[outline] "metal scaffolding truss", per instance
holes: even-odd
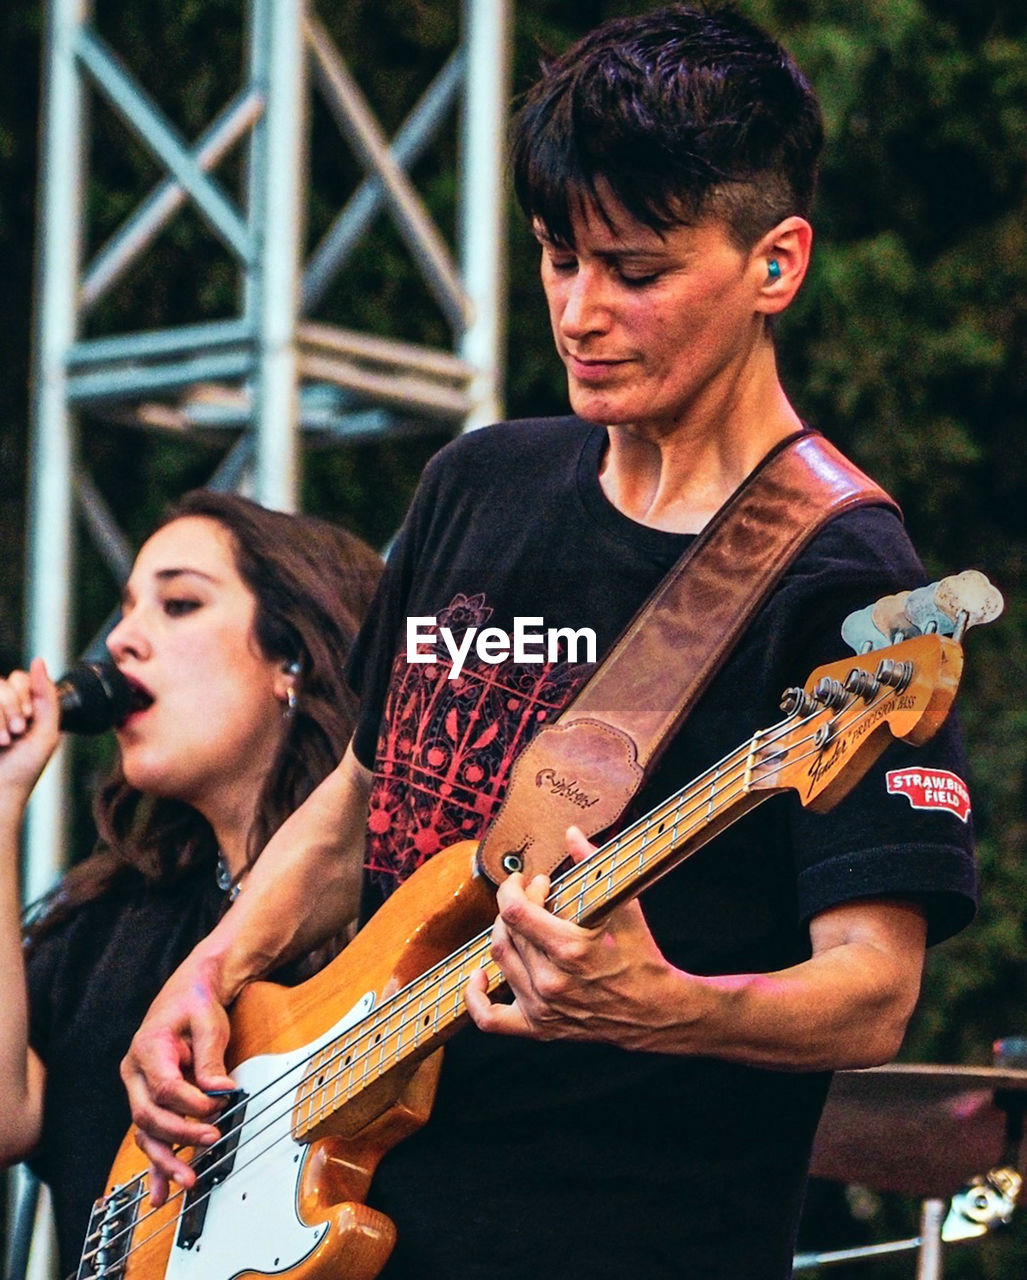
[[[241,0],[246,30],[246,81],[198,138],[187,140],[95,27],[92,0],[49,0],[46,50],[29,532],[27,648],[58,671],[68,664],[74,609],[75,510],[118,580],[125,576],[132,555],[97,487],[78,460],[79,417],[175,427],[186,432],[234,428],[238,439],[211,483],[233,487],[245,478],[258,500],[286,509],[296,507],[303,433],[307,429],[344,440],[394,432],[412,422],[469,428],[501,416],[505,238],[502,136],[508,94],[512,0],[463,0],[459,45],[390,141],[309,0]],[[238,314],[224,320],[95,338],[86,337],[86,321],[176,214],[189,205],[234,258],[240,281]],[[390,217],[453,336],[445,351],[316,322],[310,316],[380,215]],[[111,108],[162,170],[162,178],[89,262],[83,261],[85,161],[92,97]],[[366,175],[308,260],[303,262],[309,94],[317,90]],[[407,173],[456,111],[460,112],[459,247],[452,252]],[[35,795],[26,834],[27,895],[44,892],[64,864],[65,767],[58,755]],[[245,160],[245,193],[234,198],[216,170],[228,154],[242,147]]]
[[[419,422],[466,429],[500,417],[505,275],[505,233],[502,138],[509,87],[512,0],[462,0],[459,45],[390,141],[309,0],[239,0],[247,51],[244,84],[197,138],[186,139],[97,29],[93,0],[47,0],[27,576],[27,650],[45,657],[52,673],[68,666],[73,628],[76,513],[117,580],[125,579],[133,554],[94,481],[79,461],[79,418],[177,427],[186,432],[233,428],[238,436],[210,483],[248,489],[268,505],[292,510],[297,504],[302,438],[306,429],[343,440],[394,433]],[[190,205],[238,264],[239,314],[220,321],[90,339],[85,322],[179,212]],[[442,350],[335,327],[309,318],[380,215],[390,217],[452,333],[452,347]],[[112,109],[161,170],[162,178],[90,261],[84,261],[86,157],[93,99]],[[303,262],[310,93],[318,91],[365,175],[308,260]],[[40,897],[66,865],[67,764],[60,750],[37,786],[25,828],[25,899]],[[459,246],[451,251],[407,173],[459,111]],[[244,153],[244,192],[234,197],[216,171],[238,149]],[[46,1247],[33,1260],[32,1275],[54,1274]]]

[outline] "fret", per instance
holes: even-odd
[[[720,775],[719,766],[714,772],[710,786],[710,794],[707,807],[707,820],[711,819],[715,811],[715,806],[717,785]]]
[[[747,754],[745,764],[745,770],[742,782],[742,787],[743,791],[748,792],[751,788],[753,771],[756,763],[756,753],[761,735],[758,731],[752,738],[750,744],[750,748]]]

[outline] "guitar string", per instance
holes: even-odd
[[[746,794],[752,752],[778,746],[782,729],[794,733],[799,726],[787,721],[773,729],[761,732],[708,773],[716,774],[727,762],[736,771],[734,776],[726,772],[712,779],[716,790],[710,792],[705,775],[670,798],[554,882],[546,905],[555,912],[573,904],[575,898],[581,903],[590,889],[601,880],[608,882],[607,898],[639,877],[633,865],[646,856],[661,836],[667,836],[662,853],[671,854],[699,828],[694,826],[681,833],[681,826],[695,817],[696,808],[708,808],[716,797],[723,805],[722,794],[737,783],[737,771],[744,768],[741,795]],[[387,1024],[396,1020],[424,993],[416,988],[435,983],[435,974],[429,970],[406,989],[411,995],[401,1004],[398,997],[391,1003],[399,1007],[380,1010],[382,1016],[369,1026],[361,1026],[359,1039],[366,1039],[379,1028],[384,1028],[363,1051],[356,1045],[343,1046],[333,1055],[337,1061],[349,1047],[351,1054],[342,1065],[351,1077],[360,1063],[361,1055],[385,1051],[379,1044],[383,1034],[391,1041],[403,1037],[411,1025],[410,1019],[388,1029]],[[456,992],[451,985],[432,1001],[437,1005]],[[685,801],[697,801],[691,811],[676,812]],[[460,959],[459,952],[436,968],[453,968],[453,959]],[[331,1058],[319,1064],[318,1072],[323,1074],[330,1063]],[[461,991],[467,977],[456,968]],[[618,871],[630,867],[629,874],[615,881]],[[758,767],[770,763],[765,760],[755,762]],[[325,1082],[317,1088],[326,1093]],[[608,863],[605,872],[598,869]],[[480,936],[490,936],[491,929]]]
[[[637,868],[639,859],[649,857],[648,871],[653,871],[652,847],[665,837],[657,857],[670,855],[704,824],[695,824],[681,832],[682,824],[695,818],[696,809],[683,813],[670,822],[664,810],[673,810],[676,806],[671,802],[666,802],[641,820],[644,831],[632,828],[608,843],[592,857],[574,867],[555,881],[545,905],[556,914],[567,908],[578,911],[578,916],[563,917],[577,919],[584,911],[582,904],[589,890],[602,879],[608,885],[603,900],[613,897],[621,888],[641,879]],[[730,762],[736,771],[734,779],[728,773],[716,779],[717,792],[706,795],[706,787],[698,788],[691,784],[675,797],[678,801],[695,798],[701,808],[707,808],[715,793],[722,805],[724,792],[739,796],[749,794],[744,782],[748,773],[748,758],[753,746],[761,746],[758,733],[748,746],[735,753],[736,759]],[[446,975],[452,984],[439,992],[432,1002],[440,1006],[449,998],[461,993],[468,977],[462,956],[458,953],[446,963],[456,972]],[[345,1062],[334,1078],[347,1074],[352,1077],[360,1060],[358,1046],[351,1046],[354,1060]],[[362,1039],[404,1011],[401,1007],[362,1031]],[[401,1039],[411,1025],[410,1019],[386,1032],[391,1040]],[[736,772],[744,767],[741,790],[732,792],[738,781]],[[363,1051],[365,1057],[379,1048],[378,1038]],[[337,1102],[337,1097],[320,1107],[320,1116]],[[321,1093],[326,1093],[331,1079],[317,1087]],[[491,928],[474,940],[491,938]],[[604,862],[610,863],[606,870],[597,874],[599,867]],[[808,759],[817,752],[808,752],[798,760]],[[450,962],[458,958],[462,962],[455,966]],[[702,795],[687,795],[701,789]],[[327,1064],[322,1063],[319,1071],[324,1071]],[[409,999],[405,1003],[407,1009],[413,1001]],[[605,852],[606,859],[597,856]]]
[[[672,797],[671,801],[676,798],[680,801],[687,798],[687,793],[694,790],[700,785],[704,794],[702,802],[705,806],[707,802],[705,794],[710,784],[710,779],[715,784],[718,780],[716,776],[719,770],[723,770],[726,763],[732,758],[728,756],[710,769],[698,779],[678,793],[676,797]],[[256,1133],[252,1132],[252,1120],[265,1113],[272,1106],[281,1101],[286,1095],[280,1094],[255,1115],[251,1114],[251,1119],[248,1125],[250,1132],[242,1145],[251,1144],[262,1136],[266,1129],[280,1117],[275,1117]],[[247,1105],[251,1102],[253,1097],[258,1097],[260,1092],[265,1092],[279,1084],[289,1075],[300,1069],[306,1069],[310,1060],[309,1058],[289,1069],[266,1086],[260,1091],[247,1100]],[[425,973],[419,976],[412,985],[423,986],[432,977],[433,971],[451,968],[452,956],[439,962]],[[472,941],[477,944],[477,948],[470,960],[477,960],[479,956],[488,943],[490,931],[487,931]],[[145,1196],[146,1190],[143,1179],[145,1175],[141,1175],[134,1180],[139,1183],[140,1191],[134,1202],[126,1207],[137,1207]],[[747,755],[752,749],[752,739],[748,744],[732,753],[737,758]],[[627,830],[619,839],[624,840],[630,832],[637,827],[645,827],[647,824],[644,818]],[[134,1231],[138,1230],[139,1226],[146,1222],[150,1214],[136,1220],[128,1229]],[[401,996],[406,995],[407,999],[403,1003],[410,1005],[409,991],[398,994],[389,1005],[393,1005]],[[208,1174],[216,1169],[217,1164],[228,1158],[230,1153],[226,1151],[222,1157],[208,1170]],[[253,1159],[260,1158],[271,1147],[266,1147],[245,1163],[248,1165]],[[369,1028],[361,1028],[361,1034],[357,1040],[365,1038]],[[176,1191],[171,1199],[179,1198],[187,1193],[183,1191]],[[220,1143],[228,1144],[228,1137],[219,1140]],[[465,964],[467,963],[466,946],[463,950]],[[108,1246],[119,1237],[115,1236],[107,1242]],[[723,784],[723,779],[730,775],[724,773],[719,781]],[[396,1010],[390,1009],[390,1016],[395,1016]],[[141,1247],[145,1241],[139,1241],[135,1247]],[[335,1054],[336,1058],[340,1057],[344,1049]],[[220,1119],[223,1121],[230,1112],[226,1112]],[[214,1144],[207,1152],[214,1150],[218,1144]],[[238,1167],[239,1173],[247,1165],[243,1165]],[[615,842],[611,841],[607,847],[607,851]],[[445,990],[445,996],[451,994],[451,990]],[[358,1061],[349,1065],[354,1066],[359,1065],[359,1055]],[[294,1098],[294,1092],[289,1092],[290,1099]],[[131,1187],[133,1182],[129,1182],[125,1187]],[[365,1055],[373,1046],[364,1051]],[[666,805],[666,801],[664,806],[660,806],[661,811]],[[440,998],[436,1003],[442,1003]],[[365,1064],[365,1078],[367,1069]],[[792,725],[793,732],[796,726]],[[653,814],[646,817],[652,818]],[[151,1212],[157,1213],[156,1209]],[[460,988],[462,991],[462,982]],[[369,1029],[373,1031],[374,1027]],[[148,1240],[153,1237],[147,1237]]]
[[[708,806],[714,797],[721,795],[727,790],[726,782],[732,781],[730,773],[716,774],[728,764],[736,770],[747,764],[752,753],[757,749],[764,751],[769,747],[775,745],[780,736],[785,732],[794,732],[802,725],[801,720],[798,725],[791,718],[770,729],[758,733],[746,744],[732,753],[684,788],[649,814],[639,820],[618,837],[607,843],[598,853],[606,852],[609,858],[616,858],[622,851],[618,846],[640,840],[641,844],[637,847],[633,847],[629,859],[621,858],[624,865],[629,861],[636,861],[639,855],[646,853],[646,832],[654,826],[658,826],[663,810],[672,809],[693,798],[699,801],[703,807]],[[587,882],[595,870],[595,856],[584,864],[578,864],[554,883],[554,890],[548,902],[552,903],[559,893],[566,897],[567,891],[575,887],[574,882],[583,881],[575,893],[570,895],[570,901],[575,897],[582,898],[588,886]],[[469,960],[477,960],[482,951],[487,948],[490,942],[491,928],[461,949],[465,967]],[[356,1060],[347,1064],[346,1069],[352,1074],[352,1069],[357,1066],[361,1058],[373,1053],[378,1047],[380,1036],[363,1050],[353,1047]],[[452,967],[453,956],[439,962],[424,974],[420,975],[411,986],[424,985],[426,979],[434,970]],[[286,1076],[307,1065],[308,1060],[289,1069],[252,1096],[256,1097],[279,1084]],[[461,993],[466,982],[468,974],[457,972],[457,986],[451,986],[441,994],[443,998]],[[280,1116],[274,1118],[257,1133],[251,1133],[236,1150],[236,1154],[245,1146],[257,1140]],[[255,1160],[260,1158],[270,1150],[270,1145],[251,1155],[245,1163],[232,1171],[240,1172]],[[386,1017],[377,1019],[377,1026],[394,1018],[404,1011],[402,1007],[388,1009]],[[258,1116],[265,1113],[272,1106],[283,1099],[286,1095],[282,1094],[266,1104],[262,1111],[255,1113]],[[401,1024],[389,1034],[393,1038],[402,1034],[409,1025],[409,1021]],[[362,1027],[357,1041],[366,1039],[368,1032],[374,1030],[374,1026],[370,1028]],[[148,1219],[145,1217],[138,1220],[126,1229],[134,1231]],[[693,814],[682,814],[673,825],[679,826],[687,818],[691,818]],[[140,1241],[127,1255],[153,1238],[152,1234],[144,1241]],[[615,888],[620,888],[622,884],[630,882],[634,874],[633,871],[626,880],[622,880]],[[467,954],[473,944],[478,944],[475,952],[469,958]],[[394,1005],[404,993],[400,992],[389,1004]],[[193,1202],[197,1203],[210,1194],[209,1190]],[[616,869],[616,862],[607,874],[611,878]],[[154,1235],[173,1223],[165,1223]],[[712,781],[714,789],[707,794],[710,781]],[[384,1072],[380,1072],[373,1077],[374,1080],[379,1079]],[[367,1063],[363,1069],[365,1081],[367,1076]],[[206,1173],[213,1172],[220,1160]],[[437,998],[435,1003],[441,1006],[442,998]],[[117,1236],[107,1241],[108,1248]],[[497,966],[493,976],[500,976]],[[230,1153],[226,1152],[220,1159],[224,1160]],[[142,1175],[133,1181],[142,1182]],[[274,1141],[271,1145],[283,1140],[284,1137]],[[702,795],[697,797],[694,793],[702,791]],[[408,1006],[411,1002],[409,998],[404,1002]],[[737,794],[747,794],[744,789]],[[175,1195],[182,1196],[185,1192],[179,1192]],[[213,1149],[219,1144],[214,1144],[208,1151]],[[679,843],[675,834],[673,839]],[[341,1051],[334,1056],[340,1057]],[[666,826],[666,819],[664,815],[664,826]],[[682,839],[687,839],[689,832]],[[336,1072],[337,1077],[343,1072]],[[135,1203],[142,1199],[142,1194]],[[756,761],[757,765],[764,762]],[[251,1100],[247,1098],[246,1105]],[[818,711],[813,715],[819,715]],[[379,1062],[379,1068],[383,1063]],[[652,838],[649,843],[653,843]]]
[[[721,797],[738,780],[728,772],[720,772],[726,768],[737,770],[744,768],[748,770],[750,758],[756,750],[765,752],[787,734],[795,732],[810,720],[822,714],[822,708],[818,708],[797,722],[790,717],[767,730],[757,732],[747,743],[731,752],[649,813],[638,820],[617,837],[610,841],[583,863],[577,864],[555,881],[546,906],[552,905],[558,896],[567,894],[577,881],[582,881],[575,893],[570,894],[570,902],[576,897],[583,898],[598,862],[603,860],[597,856],[605,852],[608,859],[616,860],[624,845],[640,841],[639,847],[633,847],[629,858],[622,858],[622,865],[633,862],[646,853],[647,832],[658,823],[664,810],[672,810],[682,804],[694,799],[701,808],[707,808],[715,798],[723,804]],[[491,927],[451,956],[436,963],[395,996],[380,1010],[376,1011],[379,1015],[372,1027],[364,1026],[362,1019],[351,1030],[358,1033],[356,1043],[353,1047],[354,1060],[346,1064],[344,1071],[339,1071],[329,1080],[338,1078],[345,1072],[352,1074],[362,1059],[374,1053],[382,1036],[362,1049],[358,1045],[376,1028],[404,1013],[412,1003],[413,989],[426,985],[426,981],[440,970],[452,969],[454,959],[461,957],[462,966],[475,959],[490,945]],[[286,1078],[302,1068],[309,1070],[309,1058],[288,1069],[248,1098],[218,1118],[222,1122],[239,1107],[249,1106],[252,1100],[281,1085]],[[250,1134],[232,1151],[225,1151],[203,1175],[207,1176],[216,1171],[217,1165],[256,1141],[282,1116],[280,1112],[258,1131]],[[468,975],[458,970],[455,975],[447,974],[447,979],[456,978],[456,985],[451,985],[437,995],[433,1003],[440,1007],[444,1000],[462,993]],[[277,1143],[286,1139],[282,1136],[249,1157],[243,1164],[235,1166],[219,1185],[265,1155]],[[294,1094],[291,1090],[267,1101],[250,1119],[256,1119],[288,1097],[292,1111]],[[145,1173],[129,1181],[123,1190],[138,1182],[141,1192],[130,1205],[135,1208],[146,1197]],[[161,1226],[144,1240],[136,1243],[126,1254],[126,1258],[176,1221],[177,1217]],[[158,1207],[121,1230],[134,1232],[153,1215],[161,1211]],[[842,711],[853,709],[864,715],[874,702],[860,706],[857,698]],[[695,813],[695,809],[680,815],[672,826],[677,830],[685,820],[691,821]],[[390,1032],[389,1036],[394,1039],[404,1033],[411,1023],[409,1019]],[[675,834],[676,845],[682,843],[697,829],[702,829],[700,825],[687,830],[679,839]],[[608,891],[611,895],[635,876],[633,872]],[[230,1141],[231,1135],[220,1139],[207,1150],[207,1154]],[[172,1200],[186,1196],[185,1190],[178,1190],[171,1196]],[[606,876],[611,879],[618,866],[615,860]],[[212,1193],[208,1191],[193,1201],[195,1206]],[[105,1242],[107,1249],[118,1239],[117,1234]],[[344,1046],[332,1056],[337,1060],[346,1051]],[[880,691],[886,696],[893,693],[889,686]],[[799,757],[799,762],[814,755],[815,751]],[[371,1080],[378,1080],[384,1074],[384,1070],[373,1076]],[[322,1115],[331,1104],[323,1104],[319,1111]],[[650,846],[663,831],[648,839]],[[322,1066],[322,1070],[327,1068],[332,1059],[330,1057]],[[364,1064],[364,1078],[366,1082],[368,1063]],[[742,789],[736,794],[745,795],[746,791]],[[762,762],[756,761],[757,768]],[[662,822],[667,825],[665,816]]]
[[[218,1118],[222,1123],[231,1117],[239,1109],[244,1106],[251,1106],[251,1120],[252,1118],[252,1102],[259,1094],[273,1088],[288,1076],[301,1069],[306,1068],[309,1062],[309,1057],[307,1059],[289,1068],[255,1095],[251,1095],[245,1100],[225,1110]],[[716,774],[718,770],[722,769],[731,755],[737,756],[749,748],[749,743],[745,747],[737,749],[728,756],[707,770],[705,774],[701,775],[679,793],[676,793],[678,797],[682,796],[686,791],[700,784],[704,784],[708,776]],[[431,977],[437,971],[446,967],[452,957],[447,957],[437,962],[413,981],[419,983]],[[406,989],[393,996],[393,1002],[399,999],[406,993]],[[132,1181],[141,1181],[145,1175],[140,1174]],[[634,828],[630,828],[619,838],[623,839]],[[273,1099],[271,1103],[282,1100],[280,1096]],[[207,1149],[208,1153],[214,1149],[215,1144]],[[128,1182],[125,1187],[131,1186],[133,1182]],[[671,796],[670,800],[676,798]]]
[[[767,747],[775,745],[777,738],[772,735],[783,729],[794,733],[797,727],[790,719],[773,729],[764,731],[755,735],[746,746],[733,753],[734,761],[730,756],[725,758],[720,764],[707,771],[707,775],[702,775],[691,784],[682,789],[676,796],[671,798],[671,802],[666,802],[630,828],[619,837],[607,844],[604,848],[610,858],[615,859],[623,852],[617,845],[629,844],[633,845],[630,858],[621,858],[622,865],[626,866],[629,861],[633,862],[637,860],[640,855],[644,855],[646,851],[646,842],[645,838],[646,830],[658,825],[661,814],[661,810],[679,807],[682,802],[692,798],[689,793],[699,791],[706,792],[706,777],[710,774],[716,775],[717,771],[729,760],[736,769],[746,764],[746,776],[748,776],[750,766],[748,762],[754,751],[758,749],[765,751]],[[557,881],[554,887],[554,892],[550,895],[549,904],[554,906],[556,897],[561,895],[567,899],[567,891],[575,887],[573,882],[581,879],[582,883],[576,892],[571,894],[569,901],[573,901],[575,897],[581,900],[589,886],[587,882],[592,878],[592,873],[596,870],[593,859],[584,864],[579,864]],[[444,996],[456,995],[462,991],[468,976],[466,972],[455,975],[459,984],[455,987],[451,986],[448,990],[444,992]],[[488,945],[491,930],[487,930],[474,941],[480,945],[470,958],[476,961],[484,946]],[[682,843],[678,840],[675,829],[684,819],[683,815],[672,825],[670,852],[675,848],[677,843]],[[719,786],[719,790],[722,794],[726,789],[725,783],[729,776],[725,774],[721,777],[713,777],[714,786]],[[244,1165],[239,1167],[238,1172],[266,1153],[271,1147],[267,1147],[251,1156]],[[270,1126],[266,1126],[256,1134],[251,1134],[239,1148],[255,1141]],[[393,1038],[403,1034],[409,1022],[394,1029],[389,1035]],[[275,1081],[269,1083],[261,1092],[265,1092],[283,1079],[285,1074],[289,1074],[297,1068],[290,1069]],[[364,1056],[372,1052],[378,1047],[380,1036],[363,1051]],[[633,871],[628,877],[610,890],[611,894],[620,888],[621,884],[628,883],[636,876]],[[378,1023],[394,1019],[401,1010],[391,1010],[385,1019],[379,1018]],[[694,797],[700,799],[703,805],[708,805],[716,793],[712,791],[709,796]],[[614,864],[606,874],[612,885],[613,881],[613,876],[617,868],[616,860]],[[467,967],[469,946],[463,947],[463,965]],[[497,967],[493,966],[494,970],[492,980],[501,976]],[[657,833],[657,836],[664,834],[663,829],[667,826],[665,816],[663,825]],[[359,1039],[364,1039],[367,1035],[368,1028],[363,1028]],[[135,1230],[145,1218],[131,1225],[131,1230]],[[449,962],[445,961],[439,963],[435,968],[446,967]],[[354,1051],[358,1062],[361,1055],[359,1050],[355,1046]],[[356,1062],[351,1062],[346,1065],[348,1070],[355,1066]],[[372,1079],[379,1079],[384,1072],[379,1072]],[[426,975],[421,975],[418,982],[422,983]],[[766,761],[756,761],[756,765],[766,764]],[[274,1103],[270,1103],[264,1108],[265,1112]],[[634,848],[634,842],[638,840],[642,842]],[[365,1064],[364,1074],[365,1080],[367,1075],[367,1067]],[[748,792],[744,788],[739,794],[743,795]],[[691,832],[686,832],[684,839],[686,839]],[[435,1004],[441,1004],[441,1000],[437,999]],[[677,803],[677,807],[672,803],[675,799]],[[648,842],[652,844],[656,841],[652,839]],[[665,847],[663,853],[669,852]],[[603,853],[603,849],[596,852]],[[280,1097],[274,1101],[281,1101]],[[409,999],[405,1003],[410,1004]],[[379,1068],[383,1064],[379,1062]],[[284,1139],[276,1139],[276,1142]],[[141,1247],[142,1241],[137,1247]],[[565,902],[559,905],[566,905]],[[343,1074],[340,1071],[337,1075]],[[208,1191],[205,1195],[210,1194]]]

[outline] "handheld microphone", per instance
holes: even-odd
[[[102,733],[122,722],[131,708],[133,694],[130,684],[112,662],[85,660],[77,663],[56,682],[60,711],[60,728],[64,731],[88,734]]]

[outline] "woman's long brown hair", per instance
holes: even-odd
[[[236,568],[255,599],[254,639],[263,657],[296,665],[296,708],[284,722],[285,730],[256,805],[247,845],[250,866],[279,826],[340,760],[353,731],[357,702],[344,677],[349,650],[376,587],[382,566],[379,556],[351,532],[315,517],[274,512],[236,494],[196,489],[171,508],[158,528],[184,517],[204,517],[219,523],[232,537]],[[33,912],[25,933],[29,947],[85,904],[132,875],[165,884],[205,864],[213,868],[217,852],[212,828],[194,808],[180,801],[146,795],[127,784],[119,760],[97,792],[93,806],[98,838],[94,852],[71,870]]]

